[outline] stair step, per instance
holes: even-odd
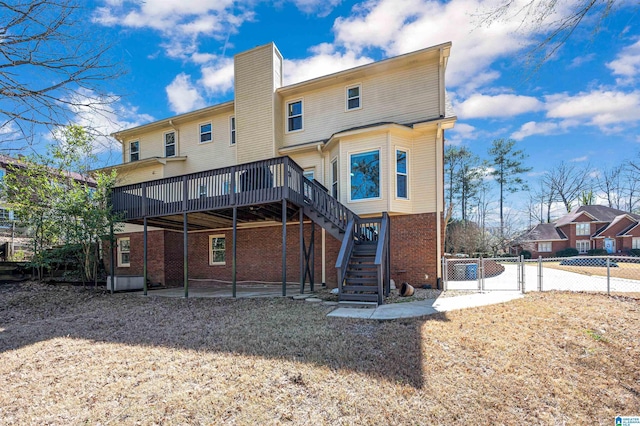
[[[376,284],[377,286],[377,277],[356,278],[351,278],[347,277],[345,279],[348,284],[360,283],[367,284],[371,283],[372,284]]]
[[[352,285],[345,285],[341,288],[343,292],[368,292],[377,293],[378,291],[378,287],[376,286],[353,285]]]
[[[352,258],[348,265],[349,268],[364,268],[369,269],[377,267],[377,266],[373,261],[369,262],[354,262],[354,258],[353,260]]]
[[[377,270],[363,270],[351,269],[347,269],[346,273],[347,277],[350,275],[366,276],[370,276],[377,277]]]
[[[378,295],[376,294],[346,294],[342,293],[344,294],[340,294],[339,299],[340,302],[345,301],[377,302],[378,300]]]

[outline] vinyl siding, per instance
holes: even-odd
[[[273,55],[276,54],[273,44],[268,44],[236,56],[234,61],[236,134],[237,138],[237,162],[244,163],[265,159],[273,157],[275,152],[274,133],[274,88]]]
[[[118,171],[117,178],[117,186],[121,186],[153,180],[159,179],[164,177],[163,172],[164,172],[162,164],[155,163],[153,164],[139,167],[124,171]]]
[[[442,172],[436,170],[436,130],[421,135],[415,138],[412,151],[411,150],[412,157],[411,161],[412,169],[410,181],[412,185],[411,194],[412,200],[413,214],[437,212],[437,197],[443,195],[438,195],[436,184],[437,174]]]
[[[314,169],[314,178],[322,184],[326,186],[323,179],[322,172],[322,155],[315,150],[297,154],[292,154],[290,157],[301,167],[306,170],[309,169]]]
[[[308,142],[327,139],[334,133],[355,127],[380,122],[395,122],[405,124],[436,118],[439,116],[439,103],[438,64],[437,59],[428,63],[402,68],[374,76],[366,77],[284,98],[281,107],[283,115],[287,102],[304,97],[303,110],[304,131],[284,134],[284,146],[290,146]],[[346,87],[361,83],[361,109],[346,112]],[[285,126],[284,117],[281,121],[281,126]]]

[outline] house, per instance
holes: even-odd
[[[592,249],[603,249],[612,254],[626,253],[633,249],[640,249],[640,215],[600,205],[587,205],[579,207],[575,212],[568,213],[553,223],[547,223],[539,224],[516,240],[514,246],[518,251],[527,250],[531,252],[533,257],[553,257],[559,251],[568,248],[575,248],[580,253],[586,253]]]
[[[445,130],[453,127],[456,120],[446,102],[445,73],[451,45],[447,43],[283,87],[283,57],[272,42],[234,56],[234,100],[118,132],[113,135],[122,145],[122,164],[115,167],[120,181],[113,195],[113,204],[127,225],[118,233],[113,265],[116,275],[147,275],[148,280],[165,285],[184,285],[187,295],[189,282],[290,281],[313,284],[317,276],[327,286],[340,288],[341,298],[381,300],[381,282],[387,286],[390,279],[434,286],[439,283],[443,250],[443,147]]]
[[[5,260],[13,259],[16,260],[23,260],[30,259],[33,253],[32,240],[27,229],[21,225],[11,206],[4,200],[0,200],[0,259]],[[19,173],[28,166],[23,157],[15,158],[6,155],[0,154],[0,182],[4,181],[5,177],[8,173]],[[95,189],[96,183],[93,179],[74,172],[64,171],[66,178],[72,179]],[[51,169],[51,174],[59,172],[57,170]]]

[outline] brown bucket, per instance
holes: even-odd
[[[401,283],[400,292],[400,296],[407,297],[412,296],[414,293],[415,288],[406,282]]]

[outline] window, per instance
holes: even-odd
[[[209,249],[210,257],[209,261],[210,265],[223,265],[226,263],[225,236],[223,235],[209,235]]]
[[[200,185],[199,188],[199,197],[202,198],[207,196],[207,185]]]
[[[408,182],[407,159],[407,151],[400,150],[396,150],[396,194],[397,198],[408,199]]]
[[[138,161],[139,159],[139,141],[132,141],[134,142],[130,142],[130,162]]]
[[[358,200],[376,198],[380,198],[380,173],[379,150],[355,154],[351,154],[350,159],[350,172],[351,200]]]
[[[590,248],[590,241],[588,240],[580,240],[576,242],[576,247],[580,254],[581,253],[586,253]]]
[[[582,236],[591,234],[590,229],[590,223],[577,223],[576,226],[576,235]]]
[[[640,237],[633,237],[632,240],[632,249],[640,249]]]
[[[211,123],[206,123],[208,124],[202,124],[198,127],[200,127],[200,143],[204,143],[212,141],[212,127]]]
[[[169,133],[165,133],[164,137],[165,141],[165,157],[172,157],[176,155],[176,136],[175,132],[167,132]]]
[[[337,199],[339,198],[338,174],[338,161],[337,157],[332,160],[332,196]]]
[[[311,181],[315,180],[314,179],[314,171],[313,169],[303,170],[303,176],[307,179]],[[305,198],[310,199],[312,198],[313,192],[309,186],[305,185],[304,188],[304,192]]]
[[[117,238],[117,261],[118,267],[130,267],[130,240],[129,236],[124,238]]]
[[[303,121],[302,116],[303,112],[302,99],[297,101],[287,103],[287,118],[288,122],[287,129],[288,132],[298,131],[303,129]]]
[[[235,117],[231,115],[230,120],[230,145],[235,145],[236,143],[236,126]]]
[[[346,107],[347,111],[359,109],[361,108],[361,94],[360,96],[361,89],[361,85],[349,87],[346,90]]]
[[[309,180],[313,181],[314,179],[314,170],[312,169],[307,169],[309,170],[304,170],[303,173],[304,177],[308,179]]]
[[[552,243],[550,242],[539,242],[538,245],[538,252],[551,252],[552,250]]]

